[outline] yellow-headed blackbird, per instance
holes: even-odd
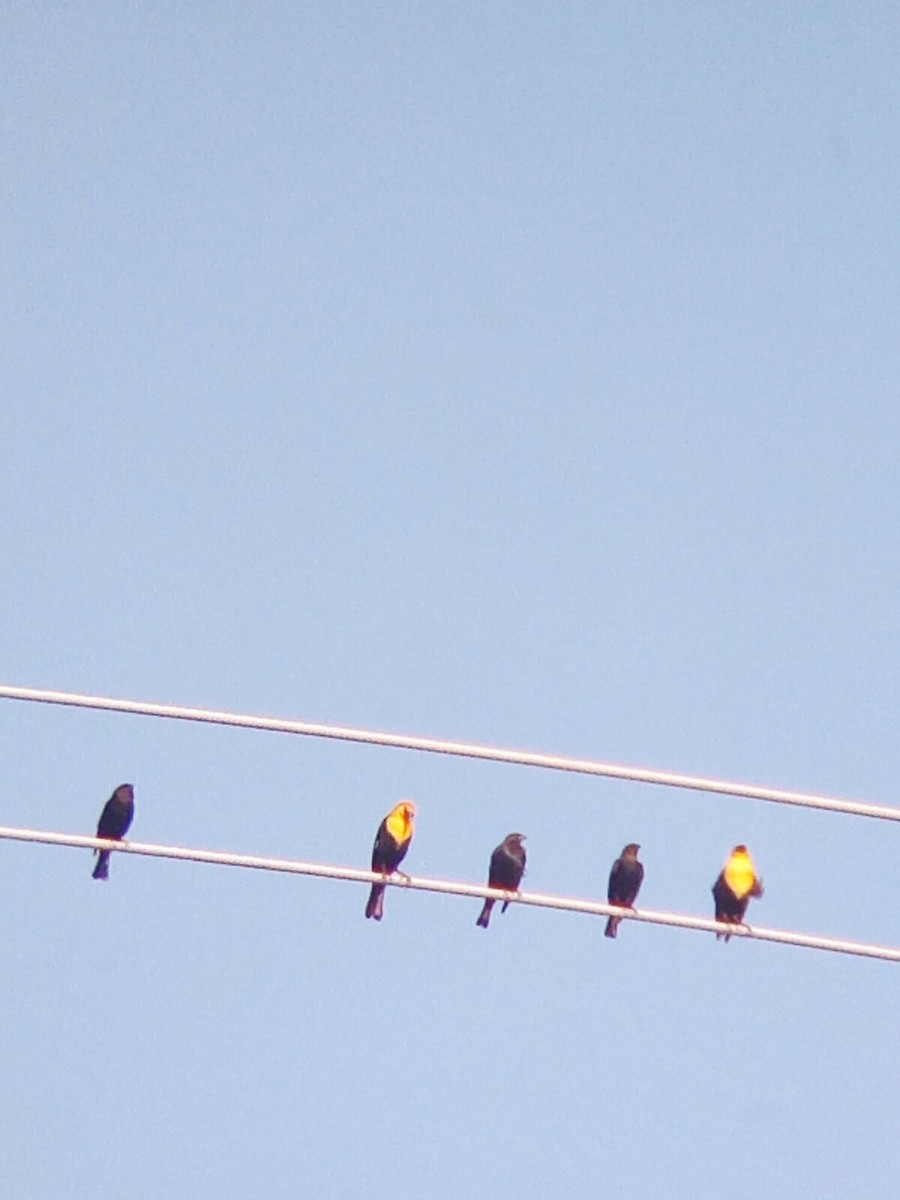
[[[117,787],[103,808],[97,827],[97,837],[121,841],[132,823],[134,812],[134,793],[132,784],[123,784]],[[95,880],[108,880],[110,851],[105,850],[96,851],[98,859],[92,874]]]
[[[489,868],[488,887],[510,891],[517,891],[525,870],[526,854],[523,844],[524,834],[512,833],[494,850],[491,856]],[[495,900],[487,897],[477,921],[477,925],[488,929],[490,917]],[[509,900],[504,900],[500,912],[505,912],[509,904]]]
[[[620,857],[614,862],[609,878],[608,887],[608,903],[625,908],[632,908],[641,886],[644,874],[644,867],[637,857],[640,846],[636,844],[629,844],[624,847]],[[605,928],[605,937],[616,938],[617,930],[622,918],[610,915]]]
[[[756,875],[752,861],[745,845],[736,845],[711,890],[715,901],[715,919],[720,922],[738,925],[742,924],[750,897],[763,897],[763,885]],[[722,938],[727,942],[730,938],[730,933],[717,933],[717,939]]]
[[[411,800],[401,800],[381,822],[376,835],[372,853],[371,869],[388,875],[393,873],[405,857],[413,836],[416,807]],[[365,912],[367,918],[382,920],[385,885],[376,883],[372,885]]]

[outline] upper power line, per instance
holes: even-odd
[[[900,822],[900,808],[738,782],[550,754],[410,735],[179,706],[11,686],[0,684],[0,698],[37,702],[326,738],[569,772],[748,798],[799,807]]]

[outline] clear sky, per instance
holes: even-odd
[[[893,754],[899,674],[900,16],[893,3],[51,4],[12,1],[0,12],[2,613],[2,681],[468,739],[899,803]],[[363,920],[364,887],[114,855],[109,883],[92,883],[86,852],[2,843],[1,1177],[8,1197],[358,1200],[398,1192],[413,1198],[894,1198],[897,1186],[897,966],[627,923],[612,944],[596,919],[516,907],[477,930],[478,902],[390,890],[382,925]],[[773,926],[900,945],[896,826],[643,786],[302,739],[1,702],[4,823],[90,834],[114,785],[135,784],[135,838],[366,866],[377,822],[402,795],[420,805],[409,870],[482,883],[491,849],[512,829],[527,834],[530,889],[603,898],[609,866],[626,841],[643,845],[646,906],[711,916],[710,887],[731,845],[747,842],[767,886],[750,917]]]

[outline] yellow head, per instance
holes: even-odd
[[[413,834],[416,805],[412,800],[401,800],[394,807],[386,819],[387,829],[395,841],[399,845],[409,841]]]
[[[737,899],[742,899],[753,891],[756,884],[756,877],[753,863],[745,845],[737,845],[733,850],[724,868],[724,874],[725,882]]]

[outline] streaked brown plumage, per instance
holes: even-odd
[[[97,837],[113,840],[123,839],[132,822],[134,813],[134,793],[132,784],[123,784],[117,787],[103,808],[97,827]],[[97,850],[97,862],[91,876],[97,880],[108,880],[110,851],[106,850]]]
[[[715,919],[720,922],[737,925],[742,925],[750,897],[760,898],[763,894],[762,882],[757,878],[752,861],[745,845],[741,844],[735,847],[712,888],[715,905]],[[716,933],[717,939],[730,940],[730,933]]]
[[[381,822],[377,832],[372,852],[371,869],[389,875],[396,871],[406,854],[413,836],[416,806],[411,800],[401,800]],[[376,883],[372,885],[365,912],[366,918],[382,919],[385,885]]]
[[[526,862],[526,853],[523,845],[524,835],[512,832],[492,853],[489,868],[488,887],[509,891],[517,891],[525,870]],[[476,923],[479,927],[488,928],[491,912],[496,900],[487,897]],[[505,912],[509,904],[509,900],[503,900],[501,912]]]
[[[610,873],[608,884],[608,903],[625,908],[632,908],[641,886],[644,874],[644,868],[637,857],[640,848],[639,844],[629,844],[624,847],[620,856],[614,863]],[[605,937],[616,938],[617,930],[622,918],[615,916],[609,916],[605,930]]]

